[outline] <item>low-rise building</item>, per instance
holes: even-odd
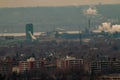
[[[57,62],[58,63],[58,67],[59,67],[66,70],[70,69],[77,70],[83,69],[83,59],[70,58],[67,58],[63,59]]]
[[[19,64],[19,71],[22,72],[23,72],[35,69],[39,69],[43,67],[44,67],[44,62],[42,61],[20,61]]]
[[[5,75],[13,73],[12,72],[13,63],[11,62],[0,62],[0,74],[5,74]]]
[[[120,80],[120,74],[112,74],[108,75],[105,75],[101,76],[98,78],[96,79],[99,80]]]
[[[91,68],[91,73],[94,74],[105,74],[116,73],[120,73],[120,61],[114,61],[108,60],[110,61],[98,61],[92,62],[90,68],[91,66],[90,70]]]

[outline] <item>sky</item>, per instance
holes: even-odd
[[[41,6],[68,6],[73,5],[74,6],[84,5],[88,4],[86,5],[100,4],[98,3],[107,4],[120,4],[120,0],[0,0],[0,8],[9,7],[34,7],[38,6],[36,7]]]

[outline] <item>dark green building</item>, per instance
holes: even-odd
[[[26,39],[29,41],[33,40],[32,39],[31,35],[33,35],[33,24],[26,24]]]

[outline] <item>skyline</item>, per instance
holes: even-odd
[[[12,7],[43,7],[48,6],[46,7],[51,6],[74,6],[85,5],[89,5],[104,4],[120,4],[120,0],[88,0],[90,1],[86,0],[82,1],[83,0],[48,0],[50,1],[46,0],[42,1],[44,0],[0,0],[0,8],[4,8],[9,7],[7,8]]]

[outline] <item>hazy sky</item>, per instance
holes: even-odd
[[[25,7],[40,6],[64,6],[73,5],[77,5],[92,4],[96,4],[100,3],[105,4],[120,4],[120,0],[0,0],[0,7]]]

